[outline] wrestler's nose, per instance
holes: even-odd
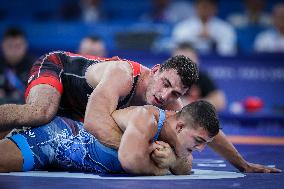
[[[205,149],[206,143],[201,143],[203,144],[199,144],[194,147],[194,149],[198,150],[199,152],[203,151],[204,147]]]
[[[163,95],[162,93],[162,97],[161,95],[163,101],[168,101],[171,97],[171,91],[169,90],[164,90]]]

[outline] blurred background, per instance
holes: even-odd
[[[0,68],[0,104],[9,103],[22,103],[29,68],[35,59],[47,52],[58,50],[109,57],[116,56],[136,61],[149,67],[164,61],[173,55],[184,54],[191,57],[199,66],[202,73],[200,81],[191,90],[187,97],[182,100],[186,103],[202,98],[212,102],[219,112],[221,120],[226,127],[222,128],[228,133],[239,134],[252,134],[256,132],[267,133],[278,136],[284,136],[283,128],[284,124],[284,1],[279,0],[142,0],[10,0],[0,1],[0,25],[1,45]],[[242,130],[242,126],[246,126],[246,131]]]

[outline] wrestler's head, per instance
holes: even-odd
[[[191,59],[182,55],[177,55],[167,60],[164,64],[160,65],[155,65],[151,70],[151,75],[145,94],[147,104],[151,104],[160,107],[164,107],[169,104],[176,100],[181,96],[185,94],[187,90],[191,87],[191,85],[197,81],[198,77],[198,69],[196,64],[191,61]]]
[[[205,101],[201,100],[192,103],[186,106],[180,111],[176,115],[177,122],[176,123],[175,128],[177,135],[176,146],[174,147],[178,156],[183,156],[189,153],[194,150],[202,151],[208,142],[211,142],[216,135],[218,134],[219,130],[219,122],[217,114],[215,109],[213,105]]]

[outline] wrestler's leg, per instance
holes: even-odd
[[[4,140],[0,140],[0,172],[4,172],[21,171],[23,170],[23,159],[22,154],[20,150],[14,142],[13,142],[9,139],[2,139]]]
[[[38,126],[50,122],[57,112],[61,96],[61,95],[53,86],[45,84],[40,84],[31,88],[25,105],[8,104],[0,106],[0,139],[4,137],[9,131],[15,128],[20,128],[24,126]]]

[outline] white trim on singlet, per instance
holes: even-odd
[[[61,76],[64,70],[62,68],[59,74],[60,82],[61,83],[62,83],[61,78]]]
[[[63,75],[71,76],[83,79],[85,79],[85,76],[82,76],[71,73],[68,73],[64,72]]]
[[[37,76],[38,79],[40,76],[41,69],[45,60],[46,60],[48,56],[58,53],[64,53],[61,51],[54,51],[52,52],[51,52],[45,55],[45,56],[40,64],[39,70]]]
[[[70,57],[74,57],[72,58],[76,57],[75,58],[79,57],[83,58],[87,60],[94,61],[100,61],[105,62],[106,61],[110,61],[110,58],[107,58],[103,60],[91,58],[88,58],[82,55],[78,54],[72,55],[68,54],[64,54]],[[66,53],[68,53],[75,54],[70,52],[65,52]]]

